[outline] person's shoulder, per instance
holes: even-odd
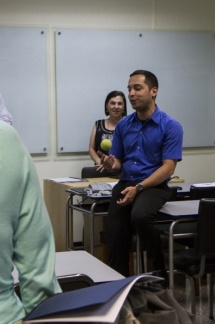
[[[122,125],[127,123],[128,122],[132,121],[133,120],[135,116],[135,112],[130,114],[126,116],[125,116],[119,121],[117,125],[120,124]]]
[[[14,128],[14,127],[2,120],[0,120],[0,139],[1,147],[3,146],[6,148],[8,148],[8,143],[10,143],[10,145],[14,145],[15,146],[17,145],[17,141],[20,141],[20,138],[18,134]]]
[[[14,132],[14,129],[11,125],[0,119],[0,130],[6,132]]]
[[[0,135],[1,139],[5,138],[8,137],[6,138],[12,137],[16,138],[20,140],[20,136],[19,135],[13,126],[6,122],[2,120],[0,120]]]
[[[96,120],[95,123],[95,124],[97,128],[105,125],[105,119],[98,119],[100,120]]]
[[[160,124],[164,132],[172,133],[173,134],[177,133],[183,135],[183,128],[179,121],[178,122],[175,118],[163,111],[158,108],[156,114],[157,112],[155,119],[158,124]]]
[[[169,122],[173,124],[179,124],[180,126],[180,122],[173,117],[169,114],[159,109],[158,113],[160,114],[162,120],[167,121],[165,122]]]
[[[96,120],[95,123],[98,124],[104,123],[106,119],[98,119],[100,120]]]

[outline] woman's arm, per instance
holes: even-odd
[[[101,160],[95,149],[95,145],[96,129],[96,124],[94,124],[90,137],[89,146],[89,154],[92,159],[95,163],[96,165],[100,165],[101,161]]]

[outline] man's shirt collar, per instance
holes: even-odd
[[[159,124],[160,122],[160,110],[156,104],[155,110],[151,116],[147,121],[152,120],[154,123]],[[136,119],[136,120],[140,121],[137,115],[137,112],[135,112],[134,115],[134,119]]]

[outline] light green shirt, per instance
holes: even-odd
[[[13,127],[4,122],[0,121],[0,324],[10,324],[21,319],[43,300],[52,295],[61,291],[55,276],[55,248],[53,235],[49,217],[47,213],[41,193],[37,175],[31,158]],[[13,281],[12,272],[15,264],[19,273],[19,279],[22,298],[22,303],[15,294],[13,288]]]

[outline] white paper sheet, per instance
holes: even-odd
[[[75,182],[86,182],[87,180],[80,178],[71,177],[67,177],[65,178],[51,178],[48,180],[54,181],[58,183],[62,183]]]
[[[211,182],[209,183],[202,183],[194,184],[191,186],[196,187],[215,187],[215,182]]]

